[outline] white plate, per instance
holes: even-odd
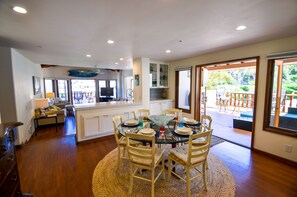
[[[145,129],[141,129],[138,133],[145,135],[154,135],[156,133],[153,129],[149,128],[143,128]]]
[[[185,127],[180,127],[182,128],[177,128],[176,130],[181,133],[189,133],[193,130],[191,128]]]
[[[199,122],[193,119],[184,119],[184,123],[189,124],[196,124]]]
[[[179,130],[175,130],[175,134],[176,133],[180,135],[190,135],[194,132],[193,131],[187,132],[188,133],[177,131]]]
[[[126,120],[124,124],[128,126],[133,126],[138,124],[138,121],[136,120],[127,120],[127,122]]]

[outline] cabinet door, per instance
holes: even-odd
[[[168,65],[162,64],[160,64],[160,69],[159,67],[160,76],[159,83],[160,87],[167,87],[168,85]]]
[[[164,111],[166,109],[174,107],[173,106],[173,102],[171,101],[164,101],[166,102],[162,102],[162,106],[161,107],[162,111]]]
[[[113,125],[112,121],[113,115],[103,115],[101,116],[100,117],[100,133],[113,132]]]
[[[100,120],[99,116],[84,116],[82,117],[83,127],[83,136],[86,137],[94,136],[100,134]]]
[[[158,69],[157,68],[157,64],[155,64],[151,63],[150,66],[150,83],[151,87],[157,87],[158,85],[157,79],[158,79],[157,73]]]
[[[150,114],[153,115],[158,115],[162,114],[161,103],[162,102],[157,102],[153,103],[150,103]]]

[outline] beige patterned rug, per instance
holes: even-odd
[[[129,174],[129,164],[128,160],[122,159],[118,170],[116,167],[117,163],[117,149],[114,149],[102,160],[98,164],[94,170],[92,182],[92,189],[95,197],[112,196],[120,197],[128,196]],[[226,166],[214,155],[210,151],[208,158],[209,169],[207,171],[207,182],[208,192],[204,191],[202,176],[191,181],[191,192],[192,196],[197,196],[224,197],[235,196],[235,183],[231,174]],[[173,176],[172,176],[170,181],[166,181],[161,178],[158,179],[155,186],[155,196],[166,197],[172,197],[176,196],[179,197],[186,196],[186,184],[182,181]],[[142,197],[146,196],[150,196],[151,190],[151,186],[149,182],[143,181],[135,178],[134,181],[132,196]],[[176,172],[183,173],[183,169],[177,167]],[[145,171],[142,175],[150,176],[150,171]],[[192,176],[197,172],[192,169]],[[167,177],[167,170],[166,172],[166,179]]]

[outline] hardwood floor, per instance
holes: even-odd
[[[117,147],[113,136],[108,137],[99,140],[82,143],[76,146],[74,136],[64,136],[67,129],[60,125],[59,132],[55,133],[55,127],[49,128],[44,128],[25,145],[17,149],[17,158],[20,176],[22,191],[34,194],[35,197],[56,197],[60,196],[83,197],[87,197],[92,196],[92,177],[93,171],[100,160],[108,153]],[[262,155],[258,153],[253,153],[248,149],[226,142],[224,142],[211,148],[211,152],[218,156],[226,165],[232,174],[236,183],[236,196],[242,197],[259,196],[297,196],[297,168]]]

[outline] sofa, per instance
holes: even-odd
[[[45,112],[46,115],[50,115],[55,114],[57,115],[57,123],[60,124],[64,124],[65,118],[65,109],[61,107],[63,107],[64,106],[58,107],[54,105],[53,105],[49,107]],[[38,125],[41,126],[55,124],[55,120],[52,118],[48,119],[42,119],[38,120]]]
[[[287,113],[283,115],[279,116],[279,127],[281,127],[293,130],[295,130],[296,132],[297,128],[297,107],[288,107],[288,113]]]

